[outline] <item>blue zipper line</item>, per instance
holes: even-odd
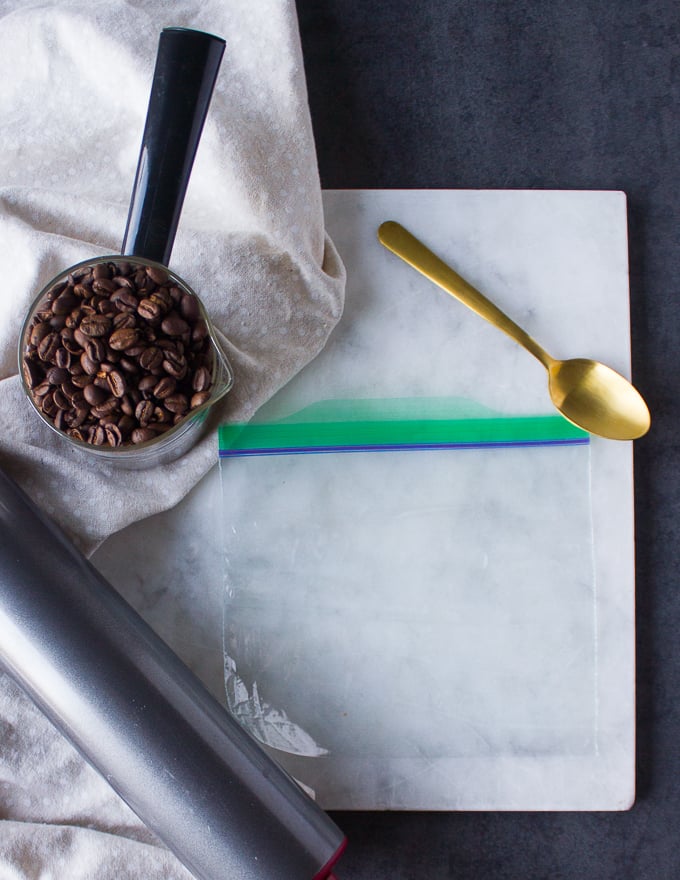
[[[220,449],[219,458],[240,457],[251,457],[265,455],[315,454],[334,453],[408,451],[418,451],[456,449],[480,449],[500,447],[505,448],[581,445],[587,445],[591,439],[587,437],[548,440],[457,442],[433,444],[375,444],[331,446],[268,447],[248,449]]]

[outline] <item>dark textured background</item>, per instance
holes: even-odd
[[[555,188],[622,189],[628,194],[634,379],[653,410],[653,432],[636,444],[638,787],[637,805],[628,813],[459,813],[455,814],[343,813],[335,816],[351,839],[339,873],[344,880],[540,880],[680,880],[680,599],[676,526],[679,504],[678,440],[674,435],[674,401],[680,392],[677,350],[679,344],[680,222],[680,4],[661,0],[533,0],[415,0],[297,0],[311,109],[324,188]]]

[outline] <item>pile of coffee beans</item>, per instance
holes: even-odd
[[[58,429],[73,438],[97,446],[117,447],[146,442],[167,431],[210,398],[215,353],[196,297],[177,286],[169,274],[157,266],[146,266],[122,260],[114,262],[98,262],[78,269],[50,289],[32,318],[24,340],[23,367],[25,382],[38,409]]]

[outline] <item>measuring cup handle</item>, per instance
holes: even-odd
[[[121,249],[122,255],[135,255],[168,265],[189,178],[226,42],[220,38],[203,32],[171,26],[161,32],[146,120],[125,233]]]

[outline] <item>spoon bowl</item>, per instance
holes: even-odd
[[[611,368],[597,361],[583,358],[560,360],[553,358],[529,335],[480,292],[459,275],[402,226],[394,221],[386,221],[378,230],[379,241],[396,255],[493,325],[507,334],[539,360],[548,371],[550,396],[555,406],[569,421],[589,432],[609,439],[632,440],[641,437],[649,430],[651,422],[649,411],[641,395],[627,379]]]
[[[598,361],[580,358],[562,361],[554,360],[548,369],[550,396],[555,406],[568,420],[591,433],[611,439],[622,440],[635,439],[644,435],[650,428],[650,416],[649,411],[641,395],[622,375]]]

